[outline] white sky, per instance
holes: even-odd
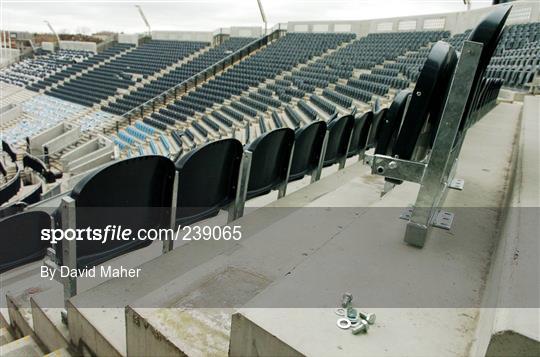
[[[40,32],[50,32],[43,20],[48,20],[58,32],[78,32],[89,33],[104,30],[130,33],[146,31],[145,26],[134,5],[141,5],[151,25],[153,30],[215,30],[220,27],[239,26],[262,26],[256,0],[190,0],[100,1],[50,1],[0,0],[1,29]],[[321,20],[356,20],[461,11],[467,9],[461,0],[262,0],[270,27],[279,22]],[[491,0],[472,0],[472,9],[491,5]]]

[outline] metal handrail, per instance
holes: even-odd
[[[263,36],[253,41],[207,68],[176,85],[166,90],[158,95],[123,114],[122,117],[126,119],[132,118],[135,114],[140,113],[141,117],[144,117],[144,109],[152,104],[153,111],[157,101],[165,101],[168,95],[174,95],[175,99],[178,94],[178,90],[181,90],[180,94],[187,92],[191,88],[196,86],[202,82],[222,71],[236,62],[257,50],[280,36],[280,31],[276,30],[265,36]]]

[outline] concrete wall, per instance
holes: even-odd
[[[97,44],[94,42],[71,41],[70,41],[61,41],[60,44],[60,49],[78,50],[81,51],[90,51],[96,53],[97,53]]]
[[[118,43],[125,43],[138,45],[139,35],[137,34],[118,34]]]
[[[231,27],[229,32],[231,37],[261,37],[263,34],[263,29],[260,27]]]
[[[165,40],[188,41],[195,41],[212,42],[213,36],[213,31],[152,31],[152,39],[157,40]]]
[[[0,68],[7,66],[17,61],[19,57],[20,53],[20,50],[18,49],[4,48],[0,48]]]
[[[53,52],[54,50],[54,43],[52,42],[42,42],[42,49],[46,51]]]
[[[8,122],[15,119],[21,115],[22,111],[21,105],[9,104],[1,108],[0,107],[0,111],[2,118],[2,120]]]
[[[286,29],[290,32],[352,32],[362,36],[375,32],[420,30],[427,29],[431,30],[442,29],[450,31],[453,33],[460,33],[472,28],[487,14],[492,10],[492,6],[469,11],[404,17],[387,18],[371,20],[347,21],[321,21],[289,22]],[[506,24],[540,21],[540,2],[522,1],[511,2],[513,8],[509,18]]]

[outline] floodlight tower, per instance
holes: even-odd
[[[60,45],[60,38],[59,36],[52,26],[49,21],[45,20],[44,21],[45,23],[51,31],[55,36],[57,40],[59,47]]]
[[[140,5],[135,5],[136,9],[137,8],[140,15],[148,29],[148,35],[151,36],[151,28],[149,23]]]
[[[267,35],[267,21],[266,17],[262,4],[261,0],[257,0],[258,5],[260,12],[261,17],[263,22],[264,22],[265,28],[264,34]]]

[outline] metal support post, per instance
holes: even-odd
[[[241,165],[236,199],[235,204],[236,211],[235,216],[235,220],[243,216],[248,187],[251,167],[251,162],[253,153],[249,150],[245,150],[243,154]]]
[[[62,226],[64,232],[69,229],[76,229],[76,205],[75,200],[68,196],[62,198],[60,209],[61,210]],[[62,265],[69,268],[70,272],[77,268],[77,260],[76,241],[75,239],[71,240],[64,239],[62,242]],[[64,294],[65,303],[70,298],[77,294],[77,277],[73,277],[70,273],[68,277],[63,278]]]
[[[282,184],[279,186],[278,191],[278,199],[279,199],[285,196],[290,174],[290,171],[293,159],[295,144],[293,143],[291,150],[291,152],[289,156],[288,165],[285,178]]]
[[[175,174],[173,184],[172,197],[171,202],[170,223],[170,227],[173,232],[176,228],[176,215],[178,200],[179,171],[175,171]],[[173,249],[174,241],[172,237],[168,237],[163,240],[162,250],[162,254],[165,254]]]
[[[445,229],[450,229],[453,217],[450,212],[446,212],[441,209],[444,202],[449,188],[458,189],[463,189],[463,180],[454,180],[458,157],[465,137],[467,125],[461,134],[459,128],[473,83],[474,74],[477,68],[482,49],[482,44],[469,41],[465,41],[461,55],[458,61],[449,91],[448,97],[431,151],[424,150],[422,141],[425,137],[419,139],[420,150],[414,156],[414,160],[404,160],[384,155],[366,155],[366,162],[372,166],[372,173],[394,179],[421,184],[415,205],[400,217],[408,221],[404,239],[406,243],[418,247],[423,247],[432,226]]]
[[[311,182],[309,183],[313,183],[319,180],[321,176],[323,165],[328,143],[329,135],[329,131],[327,130],[324,137],[323,142],[321,149],[318,165],[317,165],[316,169],[311,172]]]
[[[445,199],[448,187],[448,177],[454,169],[459,150],[453,150],[456,137],[458,133],[465,106],[473,84],[474,74],[477,68],[482,49],[482,44],[466,41],[457,65],[439,127],[423,177],[422,182],[412,214],[407,226],[404,241],[409,244],[419,247],[423,247],[429,233],[429,228],[433,220],[440,212],[440,208]]]

